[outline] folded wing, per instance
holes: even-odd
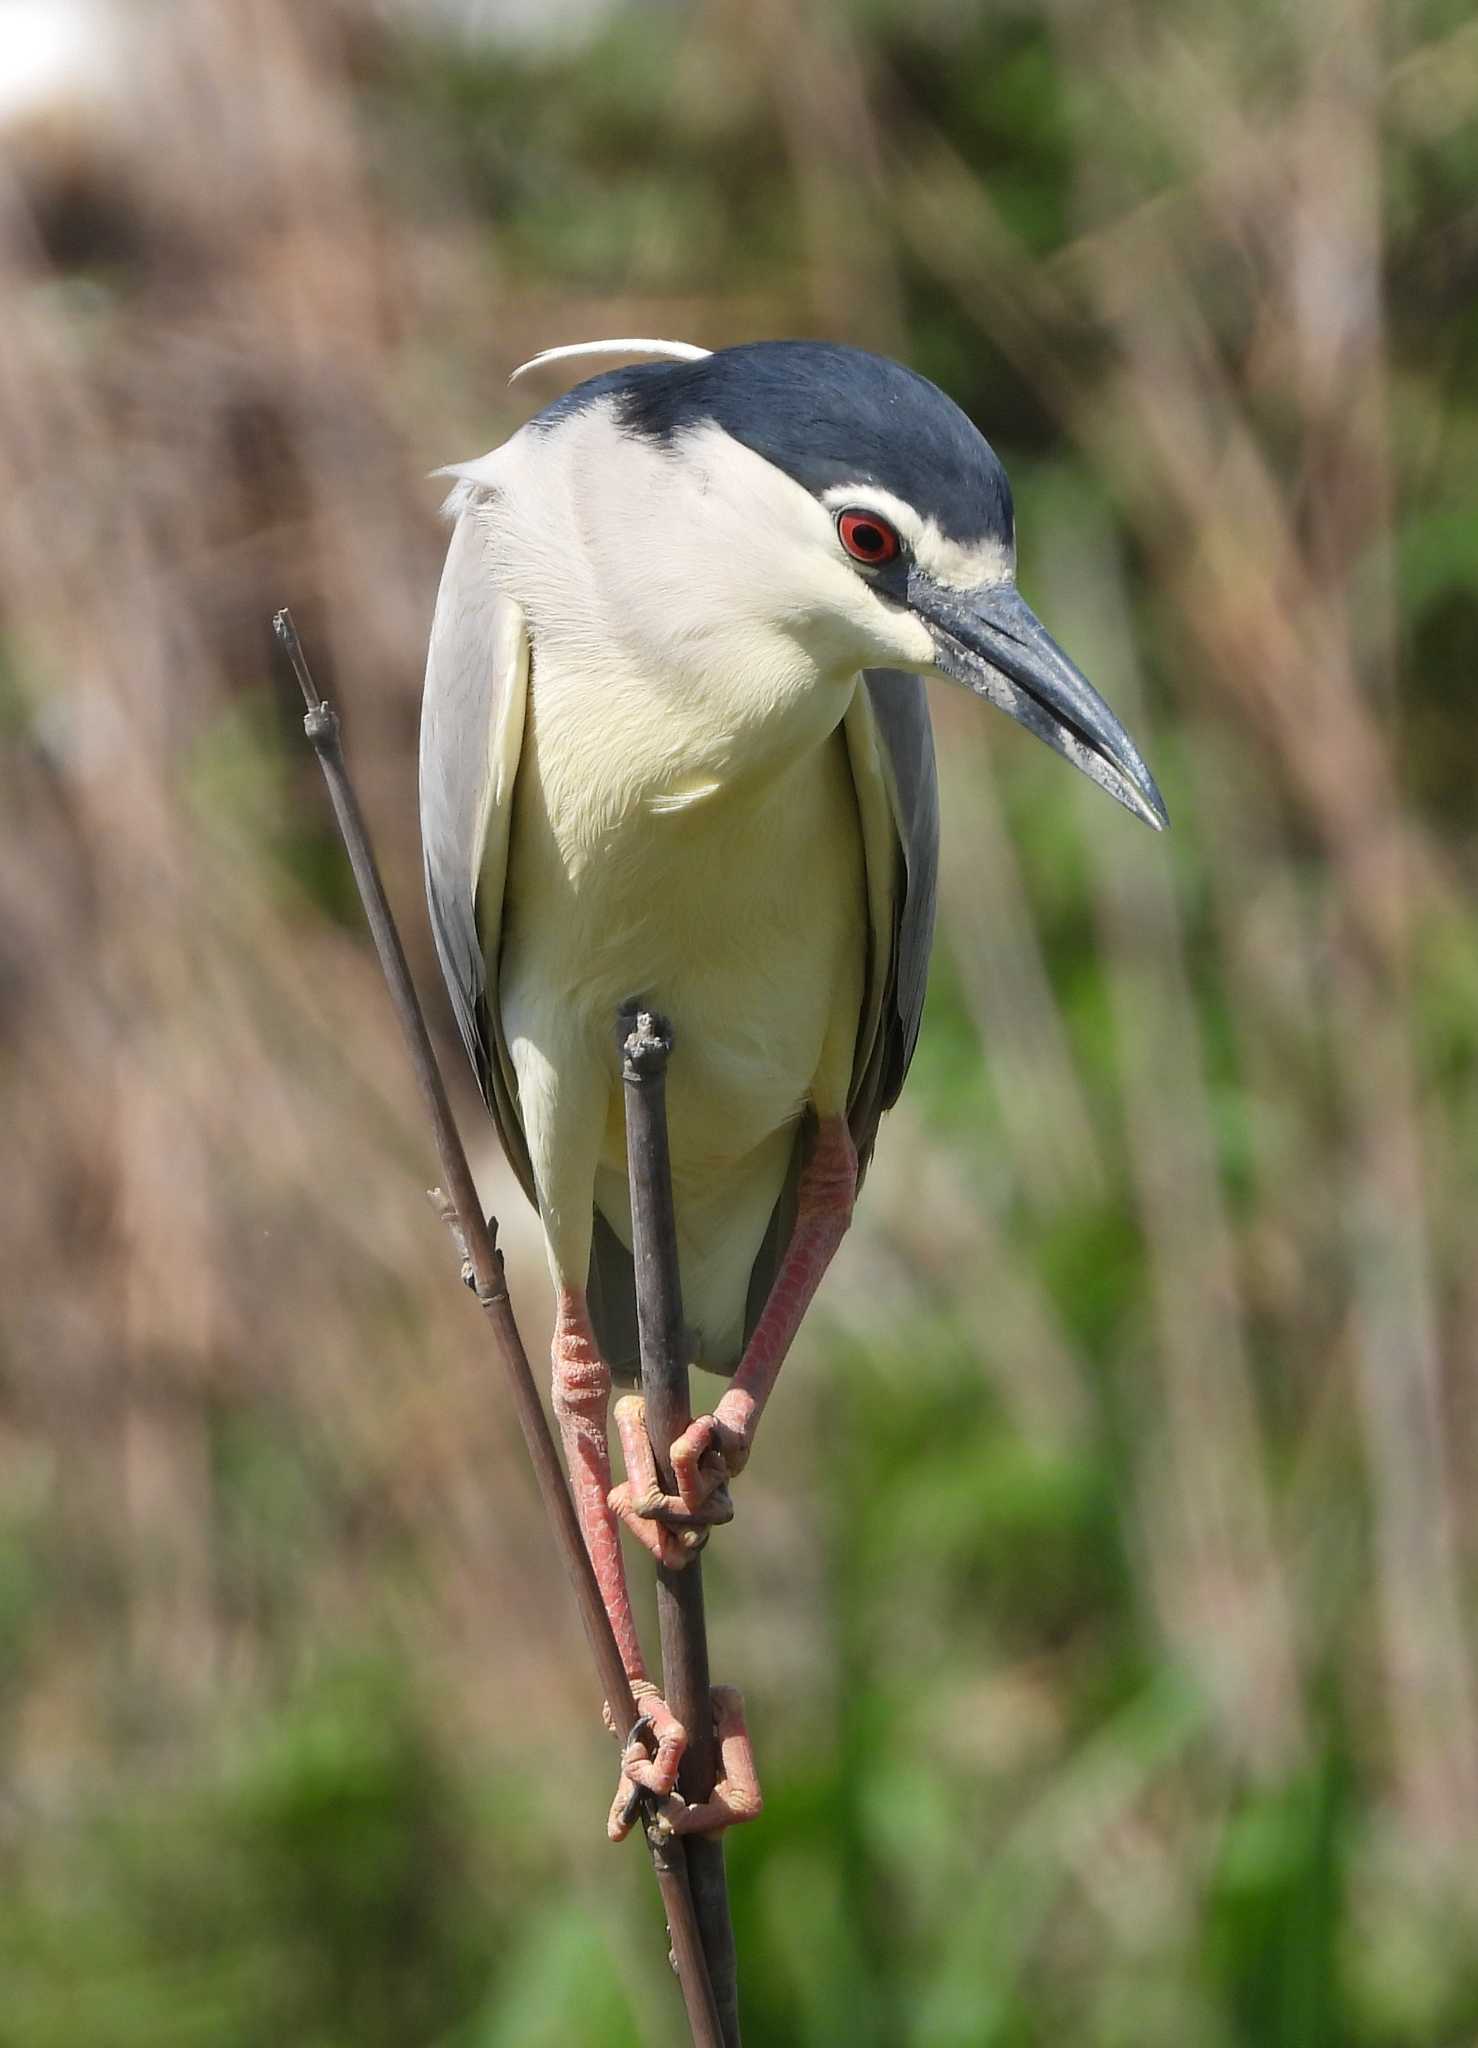
[[[463,1039],[511,1165],[532,1202],[536,1199],[531,1165],[517,1109],[516,1087],[499,1020],[496,984],[513,794],[523,735],[529,671],[529,644],[523,612],[500,589],[489,524],[479,513],[489,493],[466,484],[440,587],[429,649],[420,744],[420,801],[426,886],[434,939]]]

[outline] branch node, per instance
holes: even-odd
[[[321,699],[307,710],[304,719],[305,734],[316,750],[321,753],[327,749],[336,749],[340,743],[340,723],[336,713],[328,702]]]
[[[673,1035],[670,1022],[659,1013],[642,1008],[634,999],[623,1005],[618,1015],[618,1031],[623,1057],[623,1078],[630,1080],[650,1078],[663,1073],[673,1048]]]

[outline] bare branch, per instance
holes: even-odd
[[[623,1011],[623,1066],[637,1307],[646,1426],[663,1490],[675,1491],[669,1450],[691,1421],[687,1340],[682,1303],[665,1104],[665,1073],[673,1042],[669,1024],[648,1012]],[[696,1558],[679,1570],[657,1565],[657,1597],[665,1701],[690,1738],[679,1771],[678,1789],[689,1806],[711,1799],[716,1775],[716,1747],[700,1560]],[[728,1904],[722,1836],[695,1834],[687,1838],[688,1873],[700,1933],[728,2048],[739,2048],[735,1946]]]
[[[432,1123],[448,1198],[435,1191],[432,1198],[464,1252],[470,1283],[489,1321],[557,1548],[572,1584],[605,1698],[624,1746],[641,1718],[584,1544],[561,1465],[510,1303],[493,1224],[484,1216],[360,808],[343,758],[338,717],[317,691],[289,612],[283,608],[274,618],[274,632],[292,664],[306,703],[305,732],[317,752],[389,991]],[[732,2048],[721,2030],[690,1893],[684,1846],[649,1828],[647,1838],[667,1920],[695,2048]]]

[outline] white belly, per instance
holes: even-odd
[[[628,998],[647,1000],[671,1020],[676,1044],[668,1079],[669,1125],[686,1315],[713,1358],[734,1350],[752,1265],[788,1168],[797,1120],[810,1102],[826,1114],[844,1110],[855,1054],[866,971],[867,917],[861,831],[845,740],[839,726],[764,781],[716,788],[675,808],[654,807],[652,789],[619,803],[581,779],[551,774],[536,705],[518,774],[505,908],[498,997],[557,1279],[584,1285],[594,1204],[629,1244],[623,1116],[616,1018]]]

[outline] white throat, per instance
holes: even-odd
[[[782,769],[833,732],[847,710],[859,668],[873,662],[922,667],[932,652],[922,623],[880,601],[839,554],[829,514],[806,490],[716,427],[699,427],[672,449],[624,433],[609,402],[598,402],[551,426],[530,425],[492,455],[454,470],[468,488],[472,514],[490,522],[501,584],[524,609],[533,649],[532,686],[535,721],[561,729],[560,746],[617,800],[659,807],[699,800]]]

